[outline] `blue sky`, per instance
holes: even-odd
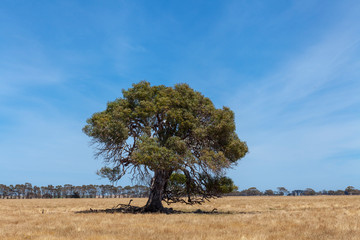
[[[228,172],[240,189],[254,186],[262,190],[284,186],[290,189],[342,189],[350,185],[360,188],[360,16],[360,3],[356,1],[283,1],[0,1],[0,183],[11,184],[30,182],[37,185],[58,184],[107,184],[94,173],[103,163],[93,157],[94,149],[89,145],[90,139],[81,132],[87,118],[95,112],[104,110],[107,102],[121,96],[121,90],[145,79],[154,85],[163,84],[170,86],[184,82],[213,100],[217,107],[228,106],[235,112],[238,136],[249,144],[250,153]],[[118,183],[125,186],[131,182],[127,178]]]

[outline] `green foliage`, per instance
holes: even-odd
[[[304,191],[303,195],[312,196],[312,195],[316,195],[315,189],[314,191],[312,188],[306,188]]]
[[[206,191],[215,194],[223,194],[230,193],[237,190],[239,188],[238,187],[234,185],[234,183],[232,179],[224,176],[219,177],[217,176],[213,177],[209,176],[206,180]]]
[[[204,176],[202,176],[206,192],[216,194],[224,194],[232,192],[237,190],[238,188],[239,187],[235,186],[233,180],[229,178],[224,176],[220,177]],[[187,179],[185,175],[180,173],[173,173],[170,178],[169,180],[168,187],[167,185],[168,190],[182,192],[183,195],[186,195],[187,193],[186,187]],[[195,186],[190,187],[194,190]]]
[[[287,195],[289,193],[287,189],[284,187],[279,187],[277,188],[278,190],[278,194],[284,196],[282,195]]]
[[[175,196],[180,197],[184,197],[188,195],[188,193],[194,190],[194,186],[190,184],[190,188],[192,189],[187,189],[187,179],[185,175],[180,173],[174,172],[176,173],[172,173],[166,187],[166,193],[168,198],[174,198]]]
[[[260,191],[255,187],[251,187],[245,190],[241,191],[241,195],[250,196],[258,196],[262,195],[262,192]]]
[[[269,189],[267,190],[265,190],[264,195],[269,196],[274,196],[275,194],[273,190]]]
[[[107,104],[106,110],[96,113],[87,120],[87,124],[83,129],[84,133],[91,137],[97,146],[97,155],[103,157],[107,165],[99,171],[100,175],[114,181],[120,179],[126,171],[131,171],[134,175],[146,176],[159,170],[165,171],[168,173],[183,172],[188,182],[187,192],[191,190],[190,185],[197,186],[204,185],[202,176],[212,176],[220,182],[226,179],[221,180],[223,170],[233,165],[247,153],[248,149],[246,143],[240,140],[235,132],[234,113],[228,108],[216,109],[211,101],[200,93],[192,89],[186,84],[178,84],[173,87],[159,86],[151,86],[149,82],[142,81],[131,88],[123,91],[123,97]],[[216,189],[229,192],[230,188],[220,187]],[[198,188],[194,193],[201,190]]]
[[[175,202],[198,203],[203,202],[203,198],[192,198],[192,196],[201,193],[203,197],[208,198],[206,197],[218,196],[235,191],[239,188],[234,185],[233,181],[229,178],[224,176],[213,176],[202,174],[200,184],[197,184],[184,174],[176,172],[171,175],[166,187],[165,192],[165,200],[169,203]],[[187,202],[183,198],[188,196]]]

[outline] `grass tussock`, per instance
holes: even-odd
[[[129,239],[133,240],[140,239],[222,239],[226,240],[235,239],[334,239],[339,240],[360,239],[360,196],[317,196],[315,197],[228,197],[214,200],[201,206],[186,206],[179,204],[170,205],[176,210],[190,213],[180,214],[138,214],[108,213],[80,214],[75,212],[93,209],[108,209],[120,204],[127,204],[130,199],[32,199],[14,200],[0,199],[0,239]],[[210,212],[216,207],[218,214],[194,214],[198,208]],[[140,206],[145,205],[146,199],[134,199],[131,205]]]

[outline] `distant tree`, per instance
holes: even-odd
[[[84,196],[84,193],[85,189],[81,186],[74,186],[74,191],[72,195],[74,199],[75,198],[80,198]],[[75,196],[75,192],[76,194],[77,192],[76,197],[73,196]]]
[[[345,192],[344,190],[345,195],[353,195],[356,191],[356,189],[352,186],[348,186],[345,190]]]
[[[65,196],[62,195],[63,191],[63,187],[61,185],[57,185],[54,190],[55,194],[56,199],[57,198],[61,198]]]
[[[33,196],[33,188],[31,183],[25,183],[24,186],[25,191],[24,193],[24,197],[27,198],[32,198]]]
[[[64,197],[68,198],[72,196],[74,192],[74,186],[70,184],[65,184],[63,188],[64,190]]]
[[[56,190],[54,186],[52,185],[48,185],[47,188],[48,194],[51,195],[51,198],[55,198],[56,196]]]
[[[290,192],[284,187],[279,187],[277,188],[278,192],[278,195],[283,195],[281,196],[286,195]]]
[[[342,190],[336,190],[335,193],[335,195],[345,195],[345,192]]]
[[[309,196],[313,195],[317,195],[316,194],[315,190],[311,189],[312,188],[307,188],[306,190],[305,188],[303,195]]]
[[[111,197],[115,196],[117,192],[117,188],[113,185],[107,185],[108,193],[108,197]]]
[[[274,190],[268,189],[270,190],[265,190],[264,195],[268,196],[272,196],[276,194],[272,191]]]
[[[0,194],[2,198],[7,198],[5,197],[9,196],[9,187],[3,184],[0,184]]]
[[[251,188],[241,191],[241,195],[246,196],[261,196],[262,194],[261,190],[260,192],[256,187],[249,187]]]
[[[17,198],[24,198],[25,194],[25,185],[23,184],[16,184],[14,188],[14,193],[15,193]]]
[[[140,197],[145,197],[149,195],[149,187],[145,186],[142,185],[140,188],[141,194],[140,192]]]
[[[292,196],[299,196],[303,195],[304,191],[302,190],[293,190],[291,193]]]
[[[335,195],[335,191],[333,190],[329,190],[328,193],[328,195]]]
[[[131,186],[128,185],[124,187],[123,189],[123,193],[126,197],[127,196],[131,194]]]
[[[68,197],[71,198],[80,198],[81,197],[79,192],[75,190],[74,190],[70,196]]]
[[[41,188],[37,186],[34,186],[33,189],[34,197],[37,198],[41,198],[42,197]]]
[[[97,191],[96,186],[92,185],[88,185],[88,193],[90,198],[94,198],[96,197],[96,193]]]
[[[345,190],[345,192],[343,192],[347,195],[360,195],[360,190],[359,190],[352,186],[348,186]]]
[[[212,102],[200,93],[195,91],[185,84],[178,84],[174,87],[156,86],[150,86],[150,82],[142,81],[127,90],[123,90],[123,97],[108,103],[106,111],[96,113],[89,119],[83,130],[97,145],[97,156],[102,156],[108,165],[100,170],[98,174],[114,182],[118,180],[129,170],[135,177],[142,179],[152,176],[149,198],[143,211],[165,211],[162,204],[162,200],[175,201],[180,197],[173,194],[165,194],[167,185],[172,173],[181,173],[185,175],[187,183],[187,192],[191,197],[186,199],[188,203],[198,203],[214,196],[214,192],[208,192],[206,184],[214,178],[219,179],[224,175],[224,170],[232,166],[247,153],[248,149],[245,142],[240,141],[235,131],[234,113],[228,108],[216,109]]]
[[[77,190],[75,191],[78,191],[81,198],[84,198],[87,194],[87,186],[85,185],[81,185],[83,186],[78,186]]]
[[[320,194],[321,195],[329,195],[327,190],[322,190]]]
[[[7,195],[11,198],[13,198],[17,196],[16,188],[12,185],[9,185],[8,190],[8,194],[10,195]]]
[[[41,189],[42,194],[42,198],[53,198],[52,192],[51,191],[48,186],[42,186]]]

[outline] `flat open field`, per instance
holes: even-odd
[[[159,214],[123,214],[119,213],[111,214],[102,213],[78,214],[73,212],[81,210],[110,208],[120,203],[128,203],[129,199],[32,199],[14,200],[0,199],[0,239],[133,239],[226,239],[343,239],[360,239],[360,196],[318,196],[314,197],[228,197],[215,200],[200,206],[171,205],[174,209],[186,211],[193,211],[199,208],[210,211],[214,208],[218,208],[219,214],[173,214],[169,215]],[[132,205],[145,205],[145,199],[134,199]]]

